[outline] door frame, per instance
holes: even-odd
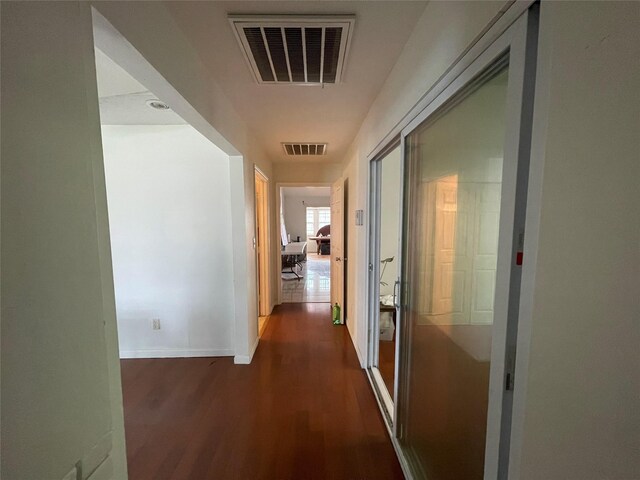
[[[344,241],[345,233],[344,229],[345,213],[345,205],[344,178],[340,177],[332,183],[330,200],[331,216],[331,232],[332,236],[330,252],[330,260],[331,272],[330,276],[331,288],[330,303],[332,306],[336,304],[340,305],[340,323],[345,324],[346,313],[344,307],[345,269],[344,260]],[[339,192],[339,202],[340,206],[338,215],[334,215],[335,192]],[[339,242],[334,242],[335,236],[336,227],[339,227],[340,234]]]
[[[256,277],[258,297],[257,296],[258,317],[270,315],[271,306],[271,300],[270,296],[271,288],[271,282],[270,255],[271,247],[270,243],[271,235],[269,217],[270,212],[269,205],[269,188],[270,182],[266,175],[258,166],[254,164],[254,199],[255,229],[254,233],[256,262]],[[257,193],[259,181],[264,187],[262,203],[259,205]],[[262,225],[262,229],[258,228]]]
[[[282,226],[280,213],[281,209],[281,205],[282,187],[327,187],[331,188],[332,184],[331,182],[278,182],[276,185],[276,230],[278,238],[278,244],[280,244],[280,234]],[[277,287],[277,304],[282,305],[282,281],[281,277],[282,265],[281,248],[278,248],[276,257]]]
[[[371,190],[377,186],[372,180],[371,165],[389,152],[389,147],[400,135],[404,179],[407,157],[405,138],[479,75],[502,57],[508,55],[509,77],[507,96],[507,116],[511,121],[506,123],[498,255],[494,309],[494,320],[484,470],[484,478],[507,478],[511,453],[513,388],[524,388],[519,384],[509,390],[504,389],[506,374],[513,380],[516,346],[528,345],[530,338],[529,330],[518,332],[518,316],[522,267],[516,265],[515,258],[522,245],[527,207],[537,208],[527,203],[527,191],[538,188],[529,181],[529,164],[537,47],[538,7],[532,2],[516,2],[513,7],[502,13],[478,41],[465,52],[378,145],[368,156],[370,168],[369,183],[369,209],[377,208]],[[403,433],[400,407],[407,401],[406,368],[400,368],[400,362],[407,366],[412,352],[403,347],[407,340],[401,307],[397,321],[397,340],[396,373],[394,415],[383,415],[406,478],[414,478],[408,459],[399,442]],[[366,366],[372,363],[371,340],[377,330],[371,322],[372,314],[368,312],[368,342]],[[380,407],[384,411],[375,379],[368,375]],[[375,272],[376,268],[371,262],[371,242],[366,256],[369,268]],[[366,301],[368,310],[378,309],[370,294]],[[401,305],[406,293],[406,285],[401,285],[400,291]],[[367,292],[371,292],[372,275],[367,276]],[[399,275],[403,278],[404,270],[402,262],[399,266]],[[407,192],[403,189],[403,210]],[[406,257],[404,244],[400,256]]]
[[[399,213],[402,222],[404,182],[404,163],[402,139],[398,136],[390,141],[379,153],[368,162],[369,170],[369,214],[367,260],[368,271],[367,298],[368,307],[367,312],[368,323],[367,334],[367,350],[365,362],[365,367],[377,397],[387,424],[392,428],[396,417],[394,401],[397,396],[398,361],[400,331],[401,325],[396,321],[396,343],[395,348],[396,360],[394,368],[394,385],[393,398],[387,390],[376,364],[379,358],[379,282],[380,268],[379,263],[381,206],[380,202],[382,161],[399,146],[401,159],[400,166],[400,180],[401,178]],[[402,263],[401,238],[401,229],[398,233],[398,252],[397,256],[398,274]]]
[[[343,324],[347,325],[348,317],[348,304],[347,300],[348,296],[348,255],[349,215],[349,177],[345,175],[342,177],[343,183],[343,237],[342,241],[343,255],[342,259],[343,265],[343,291],[342,295],[343,300],[341,310]]]

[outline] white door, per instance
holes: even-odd
[[[344,323],[343,297],[344,293],[344,273],[343,250],[344,245],[343,238],[343,233],[344,217],[343,210],[344,200],[343,179],[339,178],[332,186],[331,193],[331,241],[330,245],[331,261],[331,304],[335,306],[336,302],[341,308],[341,321]]]

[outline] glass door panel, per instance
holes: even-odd
[[[399,145],[380,161],[380,179],[379,238],[378,267],[380,272],[378,278],[379,289],[378,360],[377,367],[389,394],[393,401],[395,380],[395,368],[397,327],[396,289],[398,280],[399,248],[399,235],[401,223],[401,190],[402,184],[401,153]]]
[[[406,398],[402,402],[402,433],[400,441],[415,472],[431,480],[483,479],[491,355],[494,294],[496,279],[508,71],[507,67],[502,67],[452,99],[405,138],[406,159],[403,270],[404,299],[402,321],[406,328]]]
[[[372,195],[371,200],[372,207],[370,248],[371,260],[370,296],[372,332],[370,340],[370,371],[378,389],[381,401],[385,406],[387,413],[392,421],[396,378],[397,324],[398,312],[396,295],[399,279],[402,179],[402,158],[400,144],[381,157],[371,162]]]

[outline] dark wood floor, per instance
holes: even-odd
[[[394,391],[395,365],[395,333],[392,341],[379,341],[379,355],[378,368],[389,394],[393,399]]]
[[[232,358],[148,359],[122,361],[124,404],[129,476],[131,480],[191,479],[196,480],[221,479],[307,480],[316,479],[403,479],[402,473],[365,374],[360,367],[346,327],[331,325],[330,306],[326,304],[288,304],[277,308],[271,316],[251,365],[233,365]]]

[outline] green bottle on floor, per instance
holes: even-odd
[[[332,307],[332,312],[333,324],[335,325],[339,325],[341,324],[340,313],[340,306],[338,303],[334,303],[336,304]]]

